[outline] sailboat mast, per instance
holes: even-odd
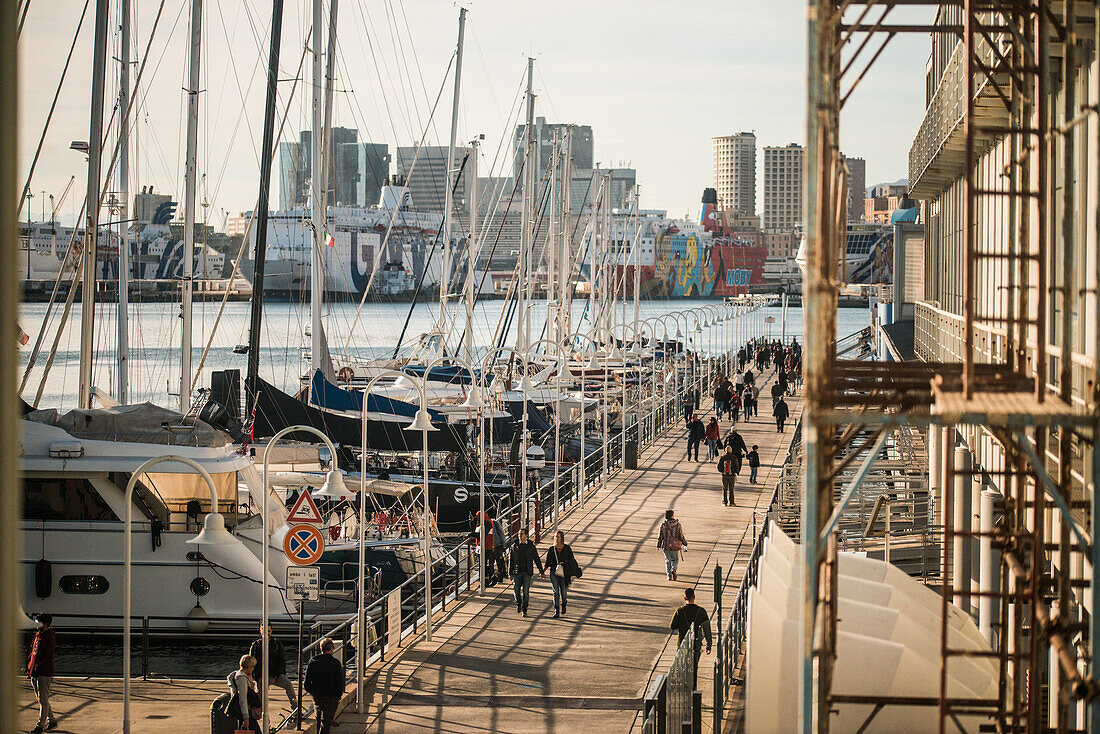
[[[454,205],[453,189],[454,161],[459,109],[466,8],[460,8],[451,122],[448,150],[446,176],[445,204],[443,226],[443,257],[439,290],[440,308],[438,326],[441,335],[445,334],[451,278],[452,256],[452,244],[451,239]],[[476,177],[473,183],[476,189]]]
[[[634,188],[635,236],[633,251],[633,263],[634,267],[633,278],[633,337],[635,341],[635,349],[638,345],[640,322],[640,255],[639,251],[641,244],[640,197],[638,187],[636,184]]]
[[[181,350],[180,393],[180,412],[187,413],[190,407],[191,383],[193,271],[195,244],[194,240],[196,193],[199,69],[201,45],[202,0],[192,0],[191,15],[188,102],[188,117],[186,135],[185,189],[184,206],[184,237],[182,263],[183,275]]]
[[[92,408],[92,388],[93,338],[99,217],[103,108],[107,47],[109,0],[97,0],[92,75],[91,106],[88,146],[87,200],[86,207],[84,256],[82,280],[80,360],[79,408],[86,409]]]
[[[470,203],[470,220],[469,233],[466,241],[467,267],[465,283],[465,358],[472,369],[474,362],[473,327],[473,319],[475,299],[475,284],[477,253],[478,249],[477,243],[478,194],[477,179],[479,146],[480,140],[476,138],[471,141],[469,163],[469,180],[473,181]]]
[[[573,289],[572,276],[573,264],[571,248],[572,236],[571,220],[572,210],[572,145],[573,125],[566,127],[562,158],[562,198],[561,215],[563,224],[561,234],[559,268],[560,281],[558,291],[561,302],[559,313],[560,323],[559,336],[572,334],[572,307]]]
[[[524,176],[521,225],[520,269],[521,281],[518,288],[520,322],[517,326],[517,351],[525,352],[530,344],[530,319],[529,284],[532,276],[531,269],[531,220],[533,216],[533,189],[537,180],[537,164],[534,151],[534,117],[533,70],[534,58],[528,58],[527,85],[526,89],[527,109],[525,129],[525,142],[523,172]]]
[[[248,412],[253,410],[258,389],[259,349],[262,319],[264,281],[268,227],[270,183],[274,141],[274,130],[283,9],[283,0],[274,0],[272,16],[263,135],[260,163],[259,188],[256,211],[253,291],[250,316],[249,344],[246,383],[246,396]]]
[[[311,177],[310,196],[312,241],[310,278],[311,288],[311,321],[310,338],[311,374],[321,367],[322,343],[322,315],[325,268],[323,247],[324,225],[324,188],[326,184],[321,158],[321,152],[323,135],[322,108],[323,73],[322,68],[322,0],[313,0],[312,121],[311,130]]]
[[[331,178],[334,162],[334,157],[332,151],[332,113],[334,80],[335,72],[334,67],[336,47],[336,30],[338,7],[338,0],[331,0],[327,47],[325,83],[322,160],[323,178],[326,184],[323,190],[322,209],[327,221],[327,212],[330,201],[330,190],[328,184]]]
[[[120,219],[118,271],[117,354],[117,381],[115,397],[122,404],[128,403],[128,293],[130,274],[129,169],[129,116],[130,94],[129,84],[130,72],[130,0],[120,0],[121,23],[120,27],[119,112],[120,127],[119,176]]]
[[[547,338],[557,341],[557,270],[558,262],[555,245],[557,239],[558,195],[557,176],[559,172],[559,157],[560,130],[555,128],[552,140],[552,150],[548,175],[549,186],[548,199],[549,206],[547,246],[546,313]]]

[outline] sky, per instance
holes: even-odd
[[[758,140],[758,178],[762,178],[763,146],[805,142],[805,1],[700,0],[677,4],[654,0],[519,2],[512,0],[469,0],[458,142],[484,134],[480,175],[511,170],[505,154],[519,107],[527,56],[535,57],[536,114],[550,121],[589,124],[593,128],[596,162],[636,167],[642,206],[697,216],[702,188],[713,185],[711,137],[754,130]],[[456,43],[459,5],[441,0],[342,0],[337,15],[338,54],[334,125],[359,128],[361,140],[407,146],[424,136],[430,144],[447,144],[453,80],[445,77]],[[204,0],[199,127],[199,218],[220,228],[225,217],[255,207],[271,4],[254,0]],[[182,197],[190,1],[166,0],[150,45],[150,35],[161,0],[131,0],[137,8],[132,57],[138,63],[150,48],[140,84],[131,184]],[[867,161],[867,185],[906,178],[908,150],[922,117],[928,36],[897,36],[862,82],[842,114],[842,150]],[[52,194],[61,219],[72,222],[84,198],[85,156],[68,149],[71,140],[88,140],[94,5],[91,1],[30,188],[31,217],[39,220]],[[32,4],[20,40],[20,170],[27,175],[85,0],[52,0]],[[287,0],[280,70],[280,115],[287,114],[282,140],[294,139],[310,122],[309,55],[296,88],[295,81],[310,25],[310,0]],[[117,16],[111,26],[106,109],[110,112],[117,90]],[[277,207],[277,172],[272,185],[272,204]],[[74,175],[73,191],[61,202],[63,191]]]

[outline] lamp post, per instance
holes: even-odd
[[[124,561],[123,659],[123,734],[130,734],[131,622],[132,550],[132,532],[133,492],[140,477],[145,474],[154,466],[164,463],[172,462],[185,464],[200,474],[209,488],[211,499],[211,512],[206,515],[202,532],[185,543],[196,545],[230,545],[238,542],[225,528],[224,519],[218,510],[218,494],[213,479],[207,470],[192,458],[175,455],[166,455],[147,460],[134,471],[127,484],[125,494]],[[266,572],[262,595],[266,601]]]
[[[269,461],[272,448],[286,435],[295,432],[304,432],[313,434],[322,439],[330,452],[332,464],[320,493],[328,496],[348,494],[341,475],[336,468],[336,452],[334,444],[325,434],[311,426],[298,425],[285,428],[276,433],[267,444],[264,452],[263,475],[263,494],[260,511],[262,521],[261,556],[263,580],[262,609],[262,656],[265,667],[270,658],[269,647],[269,609],[266,578],[268,566],[269,544],[268,523]],[[268,699],[268,675],[262,675],[260,685],[263,732],[269,732]],[[363,654],[361,649],[358,654]]]
[[[565,336],[570,344],[577,337],[587,340],[593,346],[593,358],[589,365],[582,367],[581,390],[580,448],[580,463],[578,491],[582,507],[586,498],[587,466],[585,426],[586,406],[586,396],[584,386],[584,375],[589,366],[596,363],[595,356],[598,351],[598,345],[593,338],[578,331]]]
[[[365,632],[366,623],[365,612],[365,571],[366,567],[365,554],[366,504],[365,498],[366,486],[366,454],[368,442],[368,400],[371,390],[380,379],[393,377],[406,379],[417,388],[421,399],[421,410],[426,410],[426,389],[421,383],[402,372],[395,370],[385,369],[369,380],[362,394],[361,425],[359,515],[358,584],[356,677],[357,683],[357,713],[363,713],[363,685],[365,674],[365,663],[367,638]],[[426,467],[427,458],[425,445],[422,459]],[[425,483],[425,498],[427,492]]]
[[[557,361],[556,372],[554,379],[555,385],[556,414],[554,418],[554,456],[552,520],[553,530],[556,534],[558,528],[559,500],[559,479],[561,463],[560,430],[562,403],[561,405],[561,384],[562,372],[567,369],[564,347],[557,342],[549,339],[542,339],[529,346],[529,350],[533,350],[541,344],[549,344],[555,349]],[[582,398],[582,413],[583,411],[583,396]]]

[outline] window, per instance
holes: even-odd
[[[101,595],[107,593],[109,586],[109,582],[105,577],[97,575],[68,575],[60,577],[59,586],[62,592],[69,594],[78,594]]]
[[[75,477],[61,477],[39,478],[28,477],[24,479],[24,518],[31,520],[95,521],[114,521],[118,520],[114,513],[87,479]]]

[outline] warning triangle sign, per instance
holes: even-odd
[[[323,524],[324,521],[315,503],[307,490],[304,487],[286,519],[288,524],[307,523]]]

